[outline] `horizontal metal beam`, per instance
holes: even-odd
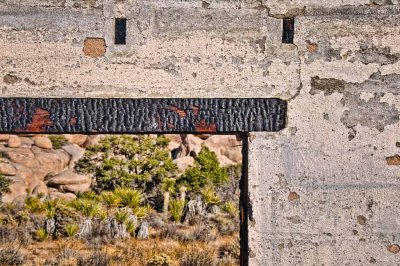
[[[86,99],[82,98],[68,99],[42,98],[0,98],[0,133],[37,133],[41,132],[45,133],[234,133],[258,131],[279,131],[285,127],[286,111],[286,102],[279,99],[164,99],[147,98],[143,99]]]

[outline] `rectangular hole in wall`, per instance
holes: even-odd
[[[116,18],[115,21],[115,44],[123,45],[126,44],[126,37],[127,23],[127,19],[125,18]]]
[[[294,35],[294,21],[295,23],[294,17],[290,17],[292,18],[284,18],[283,21],[283,26],[282,39],[282,43],[293,43]]]
[[[28,241],[32,243],[27,250],[23,245],[16,249],[32,258],[40,265],[60,265],[68,259],[69,264],[79,260],[85,265],[92,265],[94,259],[120,265],[146,265],[153,261],[169,261],[175,265],[199,265],[199,258],[214,265],[247,265],[247,143],[247,135],[180,134],[41,134],[0,134],[0,158],[1,168],[0,181],[10,180],[12,193],[3,193],[3,202],[0,214],[19,221],[17,226],[4,220],[0,227],[9,233],[0,235],[0,250],[10,241]],[[56,249],[45,248],[52,246],[53,242],[61,247]],[[70,252],[68,258],[62,257],[66,249]],[[13,239],[23,231],[24,238]],[[30,253],[34,250],[43,250],[43,253]]]

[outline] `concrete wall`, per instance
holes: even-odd
[[[398,0],[258,0],[199,1],[195,0],[151,0],[147,1],[121,0],[0,0],[0,80],[1,96],[50,97],[278,97],[288,101],[288,126],[283,132],[251,134],[249,149],[249,181],[251,205],[250,238],[250,264],[255,265],[399,265],[400,223],[400,125],[399,121],[400,99],[400,8]],[[113,45],[115,17],[126,17],[128,21],[127,46]],[[296,16],[294,44],[281,44],[283,16]],[[106,47],[101,39],[84,41],[88,38],[104,38]]]

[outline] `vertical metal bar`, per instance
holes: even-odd
[[[242,142],[242,153],[243,157],[242,162],[242,174],[240,182],[240,246],[241,250],[240,251],[240,266],[248,266],[249,262],[249,253],[248,232],[248,228],[249,206],[248,183],[248,133],[241,134]]]

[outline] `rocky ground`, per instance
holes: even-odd
[[[10,188],[10,193],[3,195],[2,201],[6,203],[22,201],[29,195],[36,195],[41,194],[55,199],[73,200],[78,192],[89,191],[92,180],[88,175],[77,174],[74,170],[75,164],[85,154],[85,148],[98,142],[102,135],[79,135],[0,135],[0,173],[12,181]],[[188,167],[194,165],[194,158],[204,145],[212,151],[216,153],[221,166],[228,166],[240,163],[242,159],[241,142],[235,135],[177,135],[171,134],[166,136],[170,141],[168,147],[178,167],[178,171],[181,175]]]

